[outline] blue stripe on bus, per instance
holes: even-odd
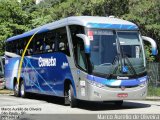
[[[137,79],[131,79],[123,80],[111,79],[107,79],[99,77],[94,76],[92,75],[88,75],[87,78],[89,80],[97,82],[107,86],[137,86],[144,82],[146,82],[148,80],[147,77],[148,76],[141,77]]]
[[[112,29],[125,30],[138,30],[138,26],[134,25],[120,24],[111,24],[97,23],[88,23],[87,26],[89,28],[100,28],[104,29],[102,28],[108,29]]]

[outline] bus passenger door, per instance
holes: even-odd
[[[77,75],[78,81],[78,85],[79,91],[78,89],[79,93],[78,94],[80,98],[85,100],[87,95],[87,90],[86,81],[85,81],[87,77],[87,63],[85,51],[84,47],[84,43],[82,39],[76,38],[80,40],[77,40],[77,43],[75,51],[76,53],[75,52],[76,62],[78,63],[76,63],[78,67]]]
[[[75,65],[77,69],[76,68],[75,82],[77,90],[77,98],[84,99],[85,101],[87,94],[87,88],[85,84],[86,80],[85,82],[87,75],[87,64],[85,52],[84,46],[84,42],[83,39],[80,38],[75,35],[80,34],[85,34],[85,30],[83,26],[77,25],[70,25],[69,28],[72,41],[73,51],[74,61],[75,59]]]

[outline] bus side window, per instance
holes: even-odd
[[[12,41],[11,44],[11,51],[12,53],[16,54],[16,41]]]
[[[32,55],[34,51],[33,50],[34,48],[33,47],[34,43],[33,45],[34,41],[34,37],[33,39],[30,43],[28,47],[26,52],[27,52],[28,55]],[[27,44],[30,38],[29,36],[27,39]]]
[[[44,53],[45,49],[44,50],[45,46],[45,41],[44,34],[37,34],[34,39],[34,41],[33,39],[35,47],[34,50],[34,54]]]
[[[22,39],[19,39],[16,43],[15,47],[16,51],[16,54],[19,55],[20,55],[20,51],[22,48]]]
[[[7,42],[6,45],[6,51],[8,52],[12,52],[12,47],[11,42]]]
[[[46,41],[45,42],[46,46],[45,47],[45,52],[54,52],[55,50],[54,46],[55,48],[54,43],[54,39],[55,41],[53,31],[49,31],[51,32],[47,32],[45,36]]]
[[[87,70],[87,64],[84,48],[84,44],[83,40],[77,37],[76,34],[84,34],[84,27],[76,25],[71,25],[70,27],[69,25],[70,31],[70,32],[72,39],[74,54],[76,64],[82,69],[85,70]]]
[[[77,62],[79,66],[85,70],[87,70],[87,66],[85,65],[87,65],[85,53],[84,47],[84,43],[82,39],[79,39],[77,38],[78,41],[77,42],[76,49],[75,49],[77,57]]]
[[[18,46],[19,51],[19,55],[22,56],[23,53],[26,45],[26,41],[27,42],[25,38],[21,40],[20,40],[18,44],[19,44],[19,48]]]
[[[20,47],[19,42],[21,41],[18,41],[17,45],[16,43],[16,54],[19,55],[20,53],[20,49],[19,45]]]
[[[65,27],[61,28],[56,30],[57,35],[58,47],[58,51],[59,51],[67,55],[68,56],[70,56],[69,46],[67,36],[67,32]]]

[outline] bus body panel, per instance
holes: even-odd
[[[92,75],[88,75],[87,78],[87,82],[86,80],[88,87],[88,94],[89,98],[88,99],[92,101],[104,101],[111,100],[128,99],[128,100],[135,99],[144,99],[146,97],[147,93],[147,89],[148,77],[146,76],[141,77],[133,79],[107,79],[99,77],[94,76]],[[98,84],[99,84],[101,85],[96,85]],[[96,82],[97,84],[95,85]]]
[[[6,57],[5,62],[5,76],[6,84],[6,88],[11,89],[13,89],[13,84],[15,83],[13,83],[15,78],[17,78],[18,73],[18,69],[20,58],[18,57],[10,58]]]
[[[75,96],[76,96],[75,83],[74,85],[73,77],[71,72],[69,63],[67,58],[65,54],[56,52],[57,53],[38,54],[39,55],[28,56],[24,57],[23,65],[22,66],[21,77],[25,82],[25,88],[26,92],[29,92],[46,94],[58,96],[64,96],[64,82],[66,79],[71,81],[72,84],[75,92]],[[12,89],[13,89],[13,79],[16,78],[17,78],[18,70],[18,66],[20,59],[21,58],[9,58],[8,62],[10,63],[6,64],[6,75],[5,73],[7,84],[7,88]],[[13,70],[14,68],[14,72]]]
[[[77,99],[92,101],[107,101],[111,100],[128,99],[144,99],[146,95],[147,87],[147,83],[144,87],[140,87],[141,82],[147,82],[147,76],[142,77],[137,79],[127,80],[111,80],[103,78],[90,75],[78,69],[73,66],[70,68],[69,66],[70,60],[67,60],[67,57],[62,53],[47,53],[49,54],[35,55],[31,57],[26,56],[24,59],[22,71],[21,76],[25,81],[25,88],[27,92],[31,92],[35,93],[52,95],[59,96],[63,97],[65,95],[63,94],[64,88],[64,81],[65,79],[69,79],[71,80],[73,85],[74,85],[74,90],[77,96]],[[8,59],[6,60],[10,62],[6,64],[6,70],[5,74],[6,78],[7,88],[12,89],[13,89],[13,78],[17,78],[18,68],[18,63],[19,65],[20,58],[9,58],[9,61]],[[54,66],[47,66],[39,67],[39,61],[40,57],[44,59],[45,58],[56,58],[56,67]],[[105,86],[102,88],[95,86],[87,81],[91,81],[92,80],[104,85],[117,85],[120,87],[118,88],[110,88]],[[117,95],[119,93],[128,93],[128,97],[126,98],[118,98]],[[126,87],[124,91],[121,89],[121,85],[122,86]],[[127,88],[127,86],[137,86],[132,88]],[[67,64],[62,64],[65,63]],[[68,67],[67,65],[68,62]]]
[[[124,100],[143,99],[146,97],[147,93],[148,77],[146,76],[140,77],[133,79],[120,80],[114,79],[108,79],[92,75],[88,75],[82,71],[79,71],[79,74],[81,81],[79,81],[79,89],[77,93],[77,98],[82,100],[93,101],[99,101]],[[123,96],[124,93],[124,95],[126,94],[128,96]],[[118,96],[119,94],[121,95],[122,93],[122,96]],[[82,82],[84,83],[81,83]]]

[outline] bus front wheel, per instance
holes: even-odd
[[[75,97],[74,96],[74,91],[72,85],[69,86],[68,94],[68,98],[71,108],[73,108],[77,106],[77,101]]]
[[[20,96],[24,98],[28,95],[27,94],[25,91],[24,81],[21,81],[20,86]]]

